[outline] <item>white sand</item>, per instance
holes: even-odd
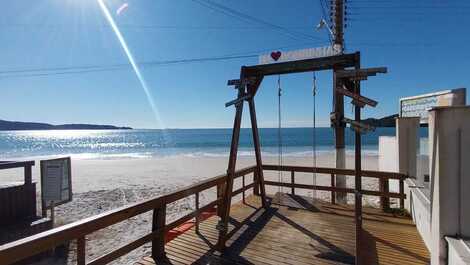
[[[56,212],[56,225],[68,223],[122,206],[166,193],[204,179],[226,173],[228,158],[175,156],[168,157],[141,159],[89,160],[72,160],[72,173],[73,201],[59,207]],[[89,261],[103,254],[150,232],[151,228],[151,213],[146,213],[94,233],[87,237],[87,260]],[[193,198],[187,198],[167,207],[167,221],[172,220],[189,212],[194,206]],[[150,246],[146,245],[116,261],[114,264],[131,264],[139,257],[150,254]],[[22,181],[22,172],[18,170],[0,171],[0,178],[3,182]],[[284,157],[284,165],[297,165],[312,166],[312,158]],[[326,152],[318,157],[317,166],[334,167],[334,155]],[[377,170],[377,156],[369,155],[363,157],[363,169]],[[47,260],[40,264],[69,264],[76,259],[73,246],[67,262],[63,260]],[[239,168],[255,164],[254,157],[241,157],[238,161]],[[207,202],[215,198],[214,189],[201,194],[201,203]],[[299,183],[312,183],[312,174],[296,174]],[[376,190],[378,185],[375,179],[364,179],[364,188]],[[331,177],[323,175],[317,175],[317,185],[329,185]],[[278,172],[265,172],[265,179],[278,180]],[[39,165],[35,165],[33,175],[33,180],[39,182]],[[263,163],[277,164],[277,157],[265,157]],[[325,199],[329,199],[329,192],[317,192],[316,196]],[[353,156],[347,156],[347,168],[353,168]],[[376,204],[379,198],[367,198],[365,203]],[[278,187],[270,187],[266,191],[271,194],[278,191]],[[298,191],[299,194],[311,195],[312,191]],[[290,174],[284,173],[284,179],[287,183],[290,179]],[[348,186],[353,187],[353,177],[348,179]],[[284,188],[285,193],[291,189]]]

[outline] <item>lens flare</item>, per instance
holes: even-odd
[[[165,127],[160,117],[160,115],[153,98],[150,90],[145,79],[142,74],[125,40],[113,18],[111,14],[103,1],[104,0],[97,0],[102,11],[106,19],[110,25],[113,30],[125,53],[144,91],[154,114],[156,120],[160,128],[164,129]]]

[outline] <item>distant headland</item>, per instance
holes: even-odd
[[[0,120],[0,131],[19,130],[109,130],[120,129],[131,130],[131,127],[121,127],[110,125],[81,124],[70,124],[54,125],[45,123],[29,122],[8,121],[4,120]]]

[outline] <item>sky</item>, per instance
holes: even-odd
[[[18,0],[3,2],[0,20],[0,88],[1,92],[0,119],[8,120],[45,122],[54,124],[73,123],[109,124],[139,128],[229,128],[233,125],[234,107],[225,108],[224,103],[236,98],[236,91],[226,85],[227,80],[238,78],[241,66],[258,64],[257,55],[278,51],[285,51],[329,45],[328,31],[314,29],[323,16],[319,0],[224,0],[103,0],[121,31],[148,87],[149,94],[145,92],[130,64],[127,56],[99,6],[97,0]],[[378,101],[378,107],[364,110],[363,118],[380,117],[397,113],[399,98],[453,88],[470,87],[469,15],[470,4],[465,1],[347,0],[346,52],[361,51],[361,67],[388,67],[389,73],[370,78],[362,84],[362,94]],[[312,73],[281,75],[282,97],[282,121],[284,127],[310,127],[313,123]],[[266,77],[256,97],[259,127],[277,127],[277,77]],[[329,116],[332,106],[332,71],[317,72],[317,126],[329,126]],[[214,8],[214,3],[237,11],[243,15],[237,16]],[[243,56],[235,59],[187,62],[192,59],[228,57]],[[345,101],[346,116],[353,117],[351,105]],[[119,15],[115,12],[125,3],[129,6]],[[242,126],[250,126],[246,111]],[[155,117],[150,101],[154,103],[159,119]]]

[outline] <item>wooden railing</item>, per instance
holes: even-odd
[[[108,263],[151,241],[152,247],[152,256],[156,261],[165,259],[165,253],[164,249],[166,232],[171,230],[194,218],[196,222],[196,229],[199,229],[199,217],[201,213],[216,207],[219,216],[221,216],[222,199],[225,184],[227,180],[227,175],[220,175],[164,195],[139,202],[113,210],[75,222],[26,238],[0,246],[0,264],[7,265],[53,248],[59,245],[76,240],[77,248],[77,265],[91,264],[95,265]],[[149,211],[153,211],[152,222],[152,230],[148,234],[122,246],[89,262],[86,259],[86,236],[99,230]],[[334,192],[354,193],[354,189],[334,187],[334,175],[354,175],[354,170],[344,169],[303,167],[297,166],[285,166],[263,165],[263,170],[279,170],[291,172],[291,183],[282,183],[271,181],[265,181],[265,185],[270,185],[291,187],[294,194],[296,188],[305,189],[313,189]],[[188,214],[170,223],[166,224],[166,208],[168,204],[193,195],[195,196],[195,210]],[[232,192],[232,196],[241,194],[243,202],[245,199],[245,192],[249,189],[254,188],[253,193],[258,194],[260,188],[256,185],[258,176],[256,165],[236,171],[235,178],[242,178],[241,187]],[[295,172],[313,172],[332,175],[333,186],[322,186],[301,184],[295,183]],[[406,175],[388,172],[363,171],[362,176],[367,177],[379,178],[380,180],[397,179],[402,183]],[[200,206],[199,194],[204,191],[217,186],[217,198],[204,206]],[[382,191],[362,191],[366,195],[380,196],[384,198],[396,198],[405,199],[402,187],[399,193],[394,193]],[[253,182],[247,184],[245,176],[253,173]]]
[[[25,185],[28,185],[32,183],[32,168],[35,164],[35,161],[0,161],[0,170],[5,169],[21,168],[22,166],[24,169],[24,181]]]
[[[331,191],[331,203],[335,205],[335,193],[338,192],[355,194],[355,189],[349,188],[336,187],[335,182],[335,175],[354,176],[355,174],[355,170],[349,169],[343,169],[320,167],[312,168],[314,167],[294,166],[263,165],[263,170],[291,172],[290,183],[271,181],[265,181],[265,185],[289,187],[291,188],[291,193],[295,194],[295,188],[304,189],[326,191]],[[378,196],[379,195],[382,209],[387,210],[390,206],[389,198],[398,198],[400,207],[402,210],[404,207],[404,200],[406,196],[404,193],[404,181],[407,177],[405,174],[389,172],[362,170],[362,177],[377,178],[379,181],[379,191],[367,190],[361,189],[361,195]],[[330,175],[330,186],[326,186],[303,184],[295,183],[295,172],[304,173],[314,173]],[[399,184],[399,192],[389,192],[388,185],[390,179],[398,180]]]
[[[227,175],[220,175],[164,195],[132,204],[94,216],[59,227],[53,229],[42,233],[0,246],[0,264],[5,265],[10,264],[25,259],[34,255],[51,249],[57,246],[71,241],[76,240],[77,244],[77,264],[82,265],[89,264],[93,265],[106,264],[143,245],[150,242],[152,243],[152,257],[156,260],[163,259],[164,255],[165,233],[198,216],[203,212],[210,210],[221,203],[222,199],[222,194],[218,194],[216,199],[201,207],[199,204],[199,193],[214,187],[219,191],[223,190],[223,186],[226,182]],[[130,243],[124,245],[108,253],[89,262],[86,261],[86,236],[94,232],[133,217],[149,211],[153,211],[152,226],[152,231],[146,235]],[[193,195],[196,197],[195,204],[195,210],[188,214],[168,224],[165,223],[166,211],[166,205]],[[254,172],[257,167],[253,166],[236,171],[235,178],[239,178]],[[254,187],[254,183],[252,183],[232,192],[233,195],[244,194],[246,190]],[[196,227],[200,226],[197,222]],[[199,218],[195,220],[198,222]]]
[[[7,225],[16,224],[20,221],[30,220],[36,217],[37,213],[36,192],[36,183],[33,183],[32,178],[32,168],[35,164],[35,161],[0,161],[0,170],[23,168],[24,176],[24,184],[18,183],[9,183],[0,189],[0,225]],[[0,183],[3,183],[2,179],[0,179]]]

